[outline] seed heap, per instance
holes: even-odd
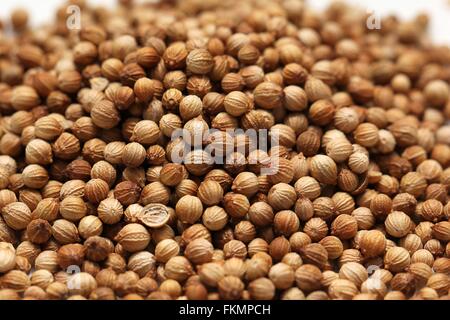
[[[450,117],[450,48],[432,45],[426,35],[428,20],[424,14],[404,23],[391,16],[381,20],[381,30],[367,30],[365,13],[343,4],[333,4],[321,14],[310,9],[300,0],[163,1],[159,4],[137,4],[124,0],[113,10],[89,7],[83,0],[71,1],[82,9],[81,30],[67,30],[66,6],[61,7],[52,26],[30,29],[26,12],[18,9],[4,26],[14,28],[13,37],[0,30],[0,299],[399,299],[450,299],[450,276],[450,127],[446,122]],[[187,140],[171,138],[172,133],[181,128],[198,136],[212,128],[219,130],[202,141],[204,145],[236,146],[223,165],[211,163],[205,151],[191,151],[183,164],[173,158]],[[265,129],[280,142],[268,150],[247,151],[248,141],[244,133],[228,139],[226,129]],[[275,158],[277,165],[272,175],[261,174]]]

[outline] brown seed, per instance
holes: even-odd
[[[315,290],[319,290],[321,287],[321,282],[323,278],[322,273],[319,268],[314,265],[308,264],[304,264],[297,269],[295,273],[295,278],[297,286],[303,291],[310,292]]]
[[[266,278],[262,277],[262,278],[257,279],[250,282],[248,287],[249,293],[252,298],[256,300],[270,300],[274,298],[275,294],[275,287],[272,281]]]
[[[21,230],[25,229],[31,220],[32,217],[31,212],[27,205],[21,202],[13,202],[3,207],[2,212],[2,216],[6,223],[9,227],[15,230]]]
[[[354,237],[355,236],[358,229],[357,221],[356,220],[353,216],[349,215],[341,214],[343,215],[340,215],[332,222],[331,227],[332,231],[331,233],[341,239],[349,239]]]
[[[449,241],[450,237],[450,222],[446,221],[441,221],[443,222],[436,223],[432,228],[434,237],[439,240],[444,241]]]
[[[370,230],[364,233],[359,243],[362,252],[364,256],[369,257],[375,257],[380,255],[385,252],[386,244],[386,239],[383,233],[377,230]]]
[[[171,258],[167,261],[167,262],[165,266],[165,275],[170,279],[172,279],[178,281],[183,281],[187,279],[193,273],[192,266],[188,260],[184,257],[180,256],[176,256]]]
[[[195,74],[207,74],[213,67],[213,58],[207,49],[194,49],[187,55],[186,60],[186,66],[187,70]]]
[[[194,196],[186,195],[180,199],[177,203],[175,210],[178,218],[182,221],[186,223],[190,223],[192,224],[196,222],[201,216],[203,212],[203,207],[200,199]]]
[[[378,128],[374,125],[370,123],[363,123],[358,126],[354,132],[354,137],[357,143],[365,147],[370,147],[375,146],[378,142],[379,137],[378,134]]]
[[[185,254],[188,259],[195,264],[203,264],[211,261],[213,254],[214,249],[212,244],[208,241],[204,239],[195,239],[187,245],[185,250]]]
[[[142,216],[138,217],[140,221],[149,227],[155,228],[159,228],[165,225],[169,221],[170,217],[167,207],[161,204],[150,204],[145,206],[143,210]]]
[[[118,200],[112,198],[108,198],[103,200],[99,203],[97,210],[98,216],[102,221],[103,222],[107,224],[114,224],[118,222],[119,222],[123,215],[123,208],[121,204]]]
[[[320,141],[320,136],[317,131],[311,130],[306,130],[305,132],[301,133],[298,137],[296,142],[297,148],[298,151],[303,153],[306,156],[312,156],[316,154],[320,147],[321,142]]]
[[[243,259],[247,256],[247,249],[245,245],[242,241],[236,240],[233,239],[225,244],[223,248],[225,258],[234,258],[232,257]]]
[[[138,49],[136,53],[136,60],[138,64],[145,68],[151,68],[157,65],[160,60],[160,57],[158,53],[154,48],[150,47],[143,47],[145,48]]]
[[[203,105],[202,100],[198,97],[194,95],[188,95],[182,99],[179,105],[179,109],[181,117],[185,120],[189,120],[194,118],[202,114],[203,109]]]
[[[124,249],[130,252],[136,252],[142,250],[146,248],[150,241],[150,235],[146,229],[141,225],[132,223],[127,225],[120,230],[115,239],[117,241],[122,245]]]
[[[353,283],[358,287],[360,287],[363,282],[367,280],[368,276],[366,268],[362,265],[358,263],[354,262],[349,262],[342,265],[339,271],[339,278],[349,280]]]
[[[211,180],[207,181],[202,182],[198,188],[197,196],[205,205],[210,206],[219,204],[222,201],[223,197],[223,190],[219,183],[215,181]]]
[[[427,186],[427,184],[425,178],[420,174],[416,172],[410,172],[408,173],[402,177],[400,184],[400,188],[402,192],[406,192],[411,194],[416,197],[420,196],[425,190]]]
[[[342,253],[344,249],[343,250],[343,245],[340,239],[334,236],[328,236],[322,239],[321,239],[319,243],[327,250],[329,259],[336,259],[341,256]]]
[[[135,142],[131,142],[124,147],[122,155],[122,163],[127,166],[132,167],[138,167],[144,162],[147,155],[145,148],[140,144]]]
[[[243,195],[235,193],[227,193],[224,197],[224,208],[227,213],[232,217],[241,218],[245,216],[249,210],[250,208],[250,204],[248,198]]]
[[[448,291],[450,287],[450,280],[448,275],[446,274],[440,273],[436,273],[432,275],[428,278],[428,280],[426,286],[431,288],[435,290],[440,296],[445,294],[449,292]]]
[[[314,244],[309,244],[302,248],[301,252],[302,258],[306,263],[310,263],[316,265],[321,268],[324,267],[328,259],[328,253],[326,249],[321,244],[313,243]]]
[[[392,236],[399,238],[406,236],[406,234],[410,232],[411,228],[411,224],[412,222],[408,215],[400,211],[394,211],[388,215],[385,221],[385,225],[387,233]]]
[[[85,195],[88,200],[93,203],[98,203],[105,199],[108,196],[109,188],[108,184],[103,180],[101,179],[92,179],[86,183],[85,188]]]
[[[61,268],[66,269],[71,266],[81,265],[84,259],[85,255],[85,249],[83,245],[79,244],[69,244],[61,247],[58,251],[57,255],[58,263]]]
[[[313,157],[312,156],[310,164],[311,175],[321,183],[330,184],[335,184],[337,177],[337,169],[336,164],[330,157],[323,155],[317,155]]]
[[[329,290],[330,297],[334,299],[338,299],[349,300],[353,298],[358,292],[357,286],[352,282],[348,280],[344,279],[338,279],[333,281],[330,285]]]
[[[53,117],[48,116],[40,118],[36,121],[34,125],[35,127],[35,134],[36,138],[40,138],[49,141],[54,139],[60,135],[63,131],[63,128],[57,119]]]
[[[28,225],[26,231],[27,236],[30,241],[37,244],[42,244],[46,242],[50,239],[51,235],[51,226],[48,221],[41,219],[35,219],[37,220],[32,220]]]
[[[68,196],[61,201],[60,206],[60,213],[62,217],[70,221],[78,221],[87,214],[87,207],[83,199],[79,197],[73,196]]]
[[[299,220],[295,212],[288,210],[282,210],[284,211],[279,211],[275,216],[273,221],[275,230],[276,232],[285,236],[289,236],[297,231],[298,231],[300,224]]]
[[[141,188],[135,183],[131,181],[124,181],[117,184],[114,190],[114,195],[117,200],[123,205],[130,205],[134,203],[138,202],[141,192]]]
[[[320,218],[316,217],[311,219],[307,221],[304,227],[304,232],[314,241],[319,241],[325,237],[328,233],[329,230],[327,225],[325,221]]]
[[[305,86],[305,90],[309,101],[315,102],[316,101],[323,99],[327,99],[331,97],[332,93],[330,87],[321,80],[317,78],[313,77],[309,77],[306,81]]]
[[[345,139],[337,139],[339,140],[329,142],[326,147],[326,152],[328,156],[338,163],[346,161],[350,156],[353,152],[353,148],[349,141]]]
[[[244,285],[242,281],[238,278],[234,276],[226,276],[219,281],[218,284],[219,293],[222,298],[228,300],[238,300],[241,296],[242,292],[244,289]]]
[[[24,86],[18,86],[13,89],[11,99],[11,103],[12,107],[16,110],[29,110],[38,105],[40,101],[39,97],[36,91],[31,87],[23,85]]]
[[[297,198],[296,193],[294,187],[291,186],[285,183],[278,183],[272,187],[269,191],[267,200],[270,205],[276,210],[285,210],[290,209],[294,205]]]
[[[410,256],[407,250],[403,248],[399,247],[394,247],[389,249],[388,249],[384,258],[385,268],[393,272],[399,272],[403,270],[409,266],[410,262]]]
[[[422,217],[427,220],[430,221],[435,222],[439,221],[442,217],[443,213],[443,207],[442,203],[434,199],[430,199],[423,202],[420,208],[421,208],[420,212]]]
[[[331,101],[327,100],[318,100],[312,104],[309,110],[309,114],[308,115],[312,122],[316,124],[316,125],[320,125],[323,126],[328,124],[333,120],[335,109],[335,107]]]
[[[254,94],[255,103],[259,106],[264,109],[273,109],[277,107],[281,106],[282,100],[282,91],[281,87],[274,83],[270,82],[263,82],[257,86],[254,90],[253,94]]]

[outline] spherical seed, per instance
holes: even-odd
[[[291,186],[285,183],[280,183],[275,185],[269,190],[268,199],[269,204],[276,210],[290,209],[294,204],[296,200],[296,194],[295,189]]]
[[[172,279],[178,281],[182,281],[186,280],[188,276],[189,276],[193,273],[192,266],[188,260],[184,257],[178,256],[176,256],[169,259],[166,264],[165,271],[165,275],[170,279]]]
[[[341,279],[345,279],[349,280],[353,283],[358,287],[360,287],[363,282],[367,280],[368,276],[366,268],[362,265],[358,263],[354,262],[349,262],[344,264],[343,264],[339,271],[339,276]]]
[[[385,268],[391,271],[395,272],[399,272],[403,270],[410,265],[410,256],[407,250],[403,248],[399,247],[394,247],[389,249],[388,249],[384,258]]]
[[[102,200],[99,204],[97,210],[99,218],[105,223],[108,224],[114,224],[118,222],[119,222],[123,215],[123,207],[119,201],[115,199],[110,198]]]
[[[332,234],[336,236],[341,239],[348,239],[353,238],[356,234],[358,226],[356,220],[353,216],[349,215],[343,214],[337,217],[331,224]]]
[[[246,215],[250,208],[250,204],[248,198],[243,195],[238,194],[234,193],[227,193],[224,197],[224,208],[227,213],[228,214],[232,217],[242,217]]]
[[[216,206],[214,206],[206,209],[203,214],[202,219],[203,224],[210,230],[213,231],[217,231],[222,229],[227,224],[228,220],[228,216],[224,209],[220,207]]]
[[[359,244],[362,252],[364,256],[369,257],[375,257],[380,255],[385,252],[386,244],[386,239],[383,233],[377,230],[370,230],[363,234]]]
[[[308,115],[314,124],[322,126],[329,124],[333,119],[335,110],[335,107],[331,101],[327,100],[316,100],[311,106],[309,110],[309,114]]]
[[[299,229],[300,223],[298,218],[294,211],[286,210],[282,210],[284,211],[279,211],[275,216],[273,222],[275,231],[280,234],[284,235],[285,236],[289,236],[295,232]]]
[[[402,178],[400,182],[400,188],[402,192],[406,192],[411,194],[416,197],[420,196],[425,190],[427,186],[426,179],[420,174],[416,172],[410,172],[405,175]]]
[[[342,241],[338,238],[334,236],[328,236],[322,239],[321,239],[319,243],[327,250],[329,259],[336,259],[341,256],[342,253],[344,249],[343,246]]]
[[[121,16],[110,20],[108,10],[82,9],[96,17],[96,26],[83,26],[78,38],[66,37],[59,27],[37,32],[27,27],[27,14],[19,9],[10,17],[15,34],[6,44],[1,67],[0,104],[2,118],[0,122],[0,241],[1,263],[3,299],[212,299],[298,299],[302,300],[353,299],[448,299],[449,209],[447,201],[450,130],[446,123],[450,110],[445,50],[426,40],[424,15],[409,23],[388,20],[382,37],[353,29],[349,37],[346,18],[363,19],[351,7],[333,6],[325,15],[313,14],[301,2],[288,0],[275,5],[247,6],[244,20],[233,5],[219,9],[212,4],[206,13],[189,1],[178,7],[170,3],[150,9],[157,19],[127,16],[126,12],[149,10],[121,0]],[[272,141],[265,149],[260,140],[255,150],[250,131],[233,135],[237,129],[267,131]],[[198,143],[204,148],[191,150],[192,139],[174,138],[180,128],[187,133],[205,133]],[[67,276],[69,266],[79,266],[83,273]],[[384,50],[385,40],[393,50]],[[218,132],[206,133],[210,127]]]
[[[0,258],[1,256],[0,263],[0,272],[5,273],[6,273],[14,268],[16,264],[16,255],[13,249],[0,247]]]
[[[275,287],[272,281],[266,278],[259,278],[249,283],[248,289],[251,297],[256,300],[272,300],[275,295]]]
[[[359,120],[357,112],[353,109],[348,107],[338,109],[335,113],[334,118],[334,123],[337,129],[338,129],[346,133],[349,133],[353,131],[358,126],[359,122]]]
[[[229,114],[233,116],[238,117],[249,111],[252,107],[251,101],[247,95],[239,91],[232,91],[226,95],[223,104],[225,109]]]
[[[204,239],[195,239],[187,245],[185,251],[185,255],[189,260],[195,264],[201,264],[205,263],[210,262],[213,256],[213,251],[214,249],[212,244],[208,241]]]
[[[196,74],[207,74],[213,67],[213,58],[207,49],[194,49],[187,55],[186,60],[186,66],[189,71]]]
[[[6,223],[9,227],[15,230],[22,230],[26,228],[32,218],[32,214],[30,210],[27,205],[22,202],[13,202],[3,207],[2,212],[2,216]]]
[[[45,165],[49,164],[53,162],[52,151],[51,145],[47,142],[41,139],[32,139],[27,145],[25,151],[25,155],[27,163],[32,164],[36,164]]]
[[[219,293],[222,298],[228,300],[238,300],[241,296],[242,292],[244,289],[244,285],[242,281],[238,278],[234,276],[226,276],[219,281],[218,284]]]
[[[328,259],[328,253],[326,249],[321,244],[313,243],[305,246],[301,251],[302,258],[306,263],[310,263],[316,265],[321,268],[325,265]]]
[[[271,82],[263,82],[257,86],[254,90],[253,94],[254,94],[255,103],[259,106],[264,109],[273,109],[277,107],[281,106],[282,100],[282,88],[276,84]]]
[[[378,133],[378,128],[374,125],[370,123],[363,123],[358,126],[354,132],[354,137],[357,143],[365,147],[370,147],[375,146],[378,142],[379,138]]]
[[[47,170],[43,167],[39,165],[35,164],[31,164],[27,166],[26,166],[22,172],[22,175],[25,186],[32,188],[38,189],[44,187],[47,182],[48,182],[49,178],[49,176]]]
[[[183,119],[185,120],[189,120],[198,116],[201,115],[201,114],[203,110],[203,106],[204,102],[198,97],[194,95],[188,95],[181,100],[179,107],[180,114]]]
[[[148,145],[156,143],[160,137],[160,130],[158,126],[154,121],[148,120],[139,121],[134,127],[132,135],[130,139],[132,141],[137,142],[144,145]]]
[[[164,239],[157,244],[155,250],[155,256],[157,261],[166,262],[171,258],[178,255],[180,250],[179,246],[174,240],[170,239]]]
[[[330,157],[323,155],[317,155],[311,158],[310,167],[311,173],[313,177],[322,183],[329,184],[335,184],[337,177],[337,168],[336,164]]]
[[[94,105],[91,111],[91,117],[94,124],[99,127],[105,129],[110,129],[114,127],[119,123],[120,119],[119,113],[114,105],[112,101],[106,100],[102,100]]]
[[[308,264],[304,264],[298,268],[295,272],[295,277],[296,283],[299,289],[303,291],[310,292],[321,288],[321,281],[323,277],[322,273],[319,268],[314,265]]]
[[[411,231],[411,224],[412,222],[408,215],[400,211],[394,211],[388,215],[385,221],[385,225],[387,233],[392,236],[399,238],[404,236]]]
[[[126,251],[132,252],[136,252],[142,250],[146,248],[150,241],[150,235],[146,229],[141,225],[132,223],[125,226],[121,229],[115,238],[115,240],[119,242]]]
[[[345,139],[338,139],[340,140],[333,141],[327,144],[326,148],[326,152],[328,156],[334,160],[334,161],[339,163],[347,160],[353,152],[353,148],[349,141]]]
[[[70,221],[77,221],[86,215],[87,211],[87,207],[83,199],[78,197],[72,196],[68,196],[61,201],[59,210],[62,217]]]
[[[442,203],[434,199],[430,199],[423,202],[420,208],[420,212],[422,217],[426,220],[430,221],[435,222],[439,221],[442,217],[443,211],[443,207]]]
[[[222,201],[223,197],[223,190],[221,186],[218,182],[211,180],[207,181],[205,181],[201,183],[198,189],[197,195],[200,200],[206,205],[210,206],[219,204]]]
[[[350,168],[354,173],[361,174],[367,171],[369,166],[369,159],[367,155],[361,152],[355,152],[349,157],[348,162],[348,164]]]
[[[143,208],[142,212],[137,219],[147,226],[153,228],[160,228],[164,226],[168,222],[170,218],[169,209],[164,205],[155,203],[157,204],[149,204]]]
[[[132,167],[139,167],[144,161],[146,157],[146,151],[144,147],[140,144],[135,142],[133,142],[126,145],[123,150],[122,157],[122,163],[127,166]]]
[[[344,279],[338,279],[333,281],[330,285],[329,289],[330,297],[335,299],[339,299],[348,300],[352,299],[358,292],[357,286],[352,282],[348,280]]]
[[[325,221],[320,218],[316,217],[315,217],[306,222],[303,231],[314,241],[319,241],[325,237],[328,233],[329,229]]]
[[[192,224],[196,222],[202,216],[203,210],[203,206],[199,198],[194,196],[186,195],[181,198],[176,205],[176,208],[175,208],[177,216],[183,222]]]

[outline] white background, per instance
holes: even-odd
[[[434,40],[439,43],[450,45],[450,0],[347,0],[347,2],[354,3],[363,8],[371,9],[383,15],[386,14],[394,13],[401,17],[406,19],[414,17],[419,11],[425,11],[432,17],[431,22],[431,33]],[[65,2],[62,0],[0,0],[0,17],[3,21],[13,9],[17,7],[27,8],[34,24],[48,23],[53,19],[56,7],[60,4]],[[330,0],[308,0],[307,2],[312,6],[318,8],[323,8],[332,1]],[[88,0],[89,3],[111,6],[115,4],[117,0]]]

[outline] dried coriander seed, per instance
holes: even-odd
[[[229,6],[209,5],[207,10],[195,1],[147,5],[123,0],[118,11],[82,6],[84,18],[95,17],[95,25],[84,25],[70,37],[61,22],[57,28],[32,29],[26,11],[17,9],[10,17],[13,33],[4,35],[9,55],[2,55],[0,94],[0,253],[1,299],[135,300],[152,299],[297,299],[301,300],[448,299],[449,216],[448,191],[450,184],[449,158],[449,87],[446,81],[448,48],[429,42],[426,33],[427,16],[422,15],[410,21],[384,17],[382,38],[362,27],[348,34],[348,18],[363,20],[367,18],[352,7],[332,4],[326,11],[311,13],[307,5],[294,1],[265,1],[261,7],[249,2],[244,15],[234,0]],[[65,270],[77,265],[82,272],[70,276]],[[385,46],[395,53],[395,59],[385,50]]]

